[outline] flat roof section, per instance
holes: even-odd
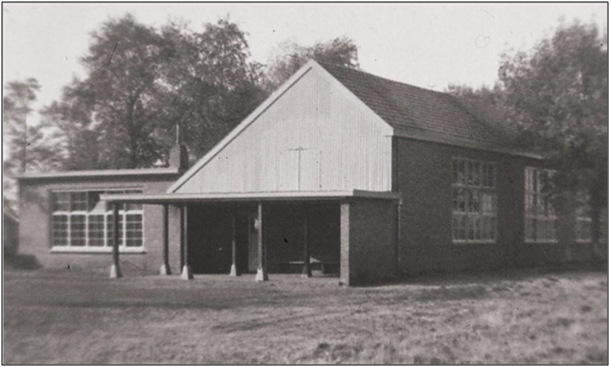
[[[284,201],[307,200],[334,200],[348,198],[359,198],[393,200],[401,200],[401,193],[391,192],[379,192],[356,190],[345,190],[341,191],[307,191],[273,192],[233,193],[207,193],[185,194],[168,193],[162,194],[103,194],[99,199],[111,202],[123,202],[147,204],[167,204],[186,203],[209,202],[263,201]]]
[[[36,173],[25,174],[17,177],[18,180],[26,181],[31,180],[43,180],[47,179],[70,178],[99,177],[145,176],[156,175],[172,175],[180,173],[179,169],[174,167],[169,168],[160,168],[138,169],[99,170],[68,171],[66,172]]]

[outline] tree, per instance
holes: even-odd
[[[219,19],[216,23],[205,23],[203,33],[192,33],[184,24],[170,23],[161,30],[167,53],[172,55],[174,62],[166,64],[162,69],[163,78],[162,93],[164,109],[165,131],[178,124],[183,127],[184,141],[195,158],[200,157],[233,128],[262,101],[265,95],[259,86],[261,78],[261,65],[248,61],[250,55],[245,33],[227,17]]]
[[[310,59],[325,63],[359,69],[358,56],[358,49],[354,41],[346,37],[338,37],[326,42],[318,42],[313,45],[308,47],[302,46],[294,42],[288,42],[281,45],[280,49],[272,59],[267,74],[267,79],[265,85],[265,89],[269,91],[273,91],[285,81]]]
[[[206,24],[202,33],[194,33],[182,22],[171,22],[157,30],[139,23],[129,14],[119,19],[112,19],[103,24],[100,30],[93,33],[89,52],[81,59],[88,73],[87,77],[81,80],[76,79],[64,89],[61,99],[45,108],[43,112],[46,123],[55,127],[56,136],[67,150],[66,169],[135,168],[167,163],[170,147],[174,143],[175,125],[182,126],[183,142],[188,146],[193,159],[197,159],[232,128],[257,105],[263,95],[259,87],[260,67],[247,61],[249,55],[244,33],[226,17],[215,24]]]
[[[92,98],[94,118],[92,127],[100,135],[102,146],[106,149],[100,152],[100,166],[111,168],[133,168],[149,166],[160,157],[160,146],[151,136],[159,121],[156,117],[157,107],[155,95],[162,65],[170,61],[163,52],[163,44],[162,39],[155,29],[142,24],[129,14],[119,19],[106,21],[99,31],[92,33],[92,42],[87,53],[81,60],[88,73],[88,77],[78,84],[77,91]]]
[[[67,170],[99,169],[108,168],[103,165],[108,164],[103,157],[103,149],[100,142],[103,138],[98,132],[93,117],[95,109],[95,101],[94,96],[88,89],[86,84],[75,78],[72,83],[63,89],[61,101],[56,101],[41,110],[42,124],[50,131],[49,136],[55,145],[62,148],[64,152],[63,168]]]
[[[553,183],[556,191],[569,191],[575,193],[584,190],[589,193],[592,218],[592,240],[595,247],[600,240],[600,214],[607,205],[608,169],[608,89],[608,59],[607,36],[600,36],[596,26],[575,22],[569,25],[561,24],[551,38],[542,40],[530,53],[520,51],[513,55],[505,54],[499,72],[502,91],[503,104],[510,113],[510,120],[521,132],[523,138],[542,148],[550,163],[560,170]]]
[[[7,148],[6,160],[2,163],[5,176],[3,187],[9,202],[14,202],[16,195],[15,178],[27,171],[43,171],[57,167],[61,159],[55,147],[47,142],[43,126],[38,124],[28,123],[28,118],[34,111],[32,107],[37,98],[36,94],[40,90],[40,86],[36,79],[31,78],[24,81],[10,81],[5,87],[5,95],[3,99],[3,105],[4,143]]]
[[[6,88],[6,95],[3,100],[4,113],[3,117],[8,138],[6,142],[9,147],[9,154],[10,160],[9,164],[18,166],[23,174],[27,169],[28,161],[28,132],[27,117],[31,114],[32,110],[31,106],[36,100],[36,93],[41,89],[36,79],[31,78],[24,81],[15,81],[9,82]],[[35,126],[29,126],[31,130]]]
[[[502,105],[501,86],[497,83],[491,88],[484,85],[478,88],[474,88],[470,86],[453,84],[449,85],[445,92],[465,100],[499,108],[504,108]]]

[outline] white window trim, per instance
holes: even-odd
[[[108,215],[113,215],[113,209],[102,212],[93,212],[80,210],[78,211],[59,211],[51,213],[51,219],[55,216],[65,216],[68,218],[67,223],[67,246],[54,246],[53,228],[52,226],[50,236],[51,248],[50,252],[55,253],[112,253],[112,246],[108,246]],[[137,209],[135,210],[119,210],[119,216],[123,218],[122,223],[122,237],[120,240],[119,253],[146,253],[145,220],[144,209]],[[126,246],[127,240],[127,223],[126,216],[135,214],[142,216],[142,244],[139,246]],[[104,219],[104,246],[89,246],[89,215],[103,215]],[[74,215],[85,215],[85,246],[70,246],[72,233],[71,228],[71,217]],[[112,188],[108,189],[104,188],[69,189],[53,190],[51,194],[59,192],[85,192],[106,191],[104,192],[134,190],[143,190],[142,187],[129,187],[125,188]]]
[[[469,240],[457,239],[453,239],[453,243],[456,244],[463,244],[467,245],[472,244],[496,244],[496,239],[492,240],[493,239],[481,240]]]
[[[556,244],[560,241],[557,239],[536,239],[538,240],[530,239],[525,239],[525,243],[532,244]]]
[[[61,246],[56,246],[50,249],[50,253],[104,253],[102,254],[112,253],[112,247],[93,247]],[[143,247],[127,247],[119,246],[119,252],[122,253],[144,254],[148,251]]]

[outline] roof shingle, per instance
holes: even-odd
[[[445,141],[453,141],[458,144],[466,142],[484,149],[495,148],[507,150],[527,152],[517,147],[514,141],[518,133],[504,121],[501,113],[487,106],[480,105],[448,94],[425,89],[386,79],[360,71],[344,67],[321,63],[319,64],[392,127],[408,135],[412,133],[416,136],[443,137]]]

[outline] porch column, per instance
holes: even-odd
[[[303,229],[304,253],[304,264],[302,272],[302,277],[307,278],[313,277],[312,276],[310,261],[309,236],[308,225],[308,212],[307,207],[304,211]]]
[[[181,226],[181,247],[183,250],[183,267],[181,277],[184,280],[189,280],[193,279],[193,275],[188,260],[188,250],[187,241],[188,243],[187,233],[188,225],[187,227],[188,219],[188,215],[187,204],[180,206]]]
[[[112,203],[113,209],[113,243],[112,260],[113,260],[110,271],[110,278],[114,279],[122,277],[122,273],[120,268],[119,255],[119,205],[116,201]]]
[[[237,253],[236,236],[236,218],[235,213],[232,217],[232,224],[231,228],[232,232],[232,263],[230,271],[230,276],[238,276],[240,275],[237,269],[236,260]]]
[[[350,202],[342,202],[340,205],[340,273],[340,285],[351,286],[350,261],[350,220],[350,216],[351,206]]]
[[[263,213],[262,204],[260,201],[258,204],[257,228],[258,230],[258,251],[259,263],[255,280],[258,282],[265,281],[269,281],[267,270],[266,258],[263,231]]]
[[[168,210],[169,212],[168,204],[163,204],[163,240],[162,263],[160,269],[160,275],[170,275],[171,273],[169,262],[169,217]]]

